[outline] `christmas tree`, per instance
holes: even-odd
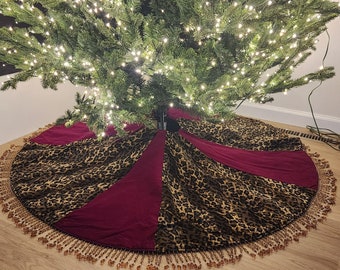
[[[68,126],[77,121],[85,121],[100,136],[108,125],[113,125],[120,129],[128,122],[140,122],[149,125],[155,111],[165,111],[170,106],[185,108],[205,117],[221,121],[228,116],[234,106],[246,99],[263,103],[271,101],[270,93],[283,92],[316,80],[322,81],[335,75],[331,66],[294,79],[293,72],[313,51],[317,37],[326,30],[326,24],[340,14],[339,3],[323,0],[264,0],[238,1],[214,0],[209,1],[191,0],[174,0],[170,1],[152,0],[18,0],[2,0],[0,4],[1,15],[15,18],[15,25],[0,27],[0,61],[15,67],[19,72],[2,85],[2,90],[16,87],[17,83],[38,76],[46,88],[57,89],[58,84],[68,79],[72,84],[85,86],[89,89],[83,96],[77,95],[77,105],[62,118]]]

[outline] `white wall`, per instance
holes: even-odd
[[[19,84],[17,90],[8,90],[4,92],[0,92],[0,144],[22,136],[34,131],[41,127],[53,122],[59,117],[63,115],[67,108],[72,108],[74,104],[74,96],[77,91],[81,92],[85,89],[75,87],[69,83],[61,84],[58,91],[42,88],[39,79],[35,78],[23,83]],[[335,66],[336,76],[324,82],[313,94],[311,98],[312,104],[317,120],[318,126],[322,128],[328,128],[340,133],[340,48],[340,17],[328,24],[329,32],[331,37],[329,51],[325,63],[326,66]],[[276,94],[274,96],[275,101],[269,104],[262,105],[249,103],[244,103],[236,112],[242,115],[300,126],[314,125],[307,99],[310,92],[317,84],[313,83],[306,86],[291,90],[288,95]],[[321,66],[327,43],[327,34],[322,34],[319,39],[317,50],[298,70],[298,74],[304,74],[317,69]],[[6,80],[6,75],[0,78],[0,83]]]
[[[18,84],[18,88],[14,90],[0,91],[0,144],[4,143],[32,132],[48,124],[55,122],[56,119],[63,115],[68,108],[72,108],[75,103],[75,95],[77,91],[81,92],[85,90],[82,88],[78,88],[69,83],[60,84],[57,91],[49,89],[43,89],[38,78],[34,78],[26,82]],[[2,76],[0,79],[0,83],[7,80],[7,76]]]

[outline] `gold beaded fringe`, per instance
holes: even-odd
[[[310,206],[306,213],[301,217],[283,229],[273,234],[258,241],[222,250],[170,254],[164,255],[135,253],[123,250],[102,247],[85,242],[55,230],[30,214],[13,193],[10,186],[10,176],[11,166],[14,159],[21,146],[11,145],[9,149],[4,152],[0,159],[0,203],[2,206],[2,210],[24,233],[36,238],[49,248],[54,248],[59,252],[65,255],[74,255],[80,260],[92,263],[107,264],[117,269],[156,270],[162,269],[167,270],[186,270],[208,268],[219,268],[226,264],[235,263],[240,260],[241,256],[245,253],[253,257],[267,255],[273,252],[284,249],[290,242],[298,241],[300,237],[306,236],[309,230],[317,228],[317,224],[325,219],[327,214],[331,211],[331,205],[335,204],[336,180],[326,160],[320,158],[317,153],[312,153],[307,149],[318,170],[319,176],[319,189]]]

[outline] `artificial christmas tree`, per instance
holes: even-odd
[[[43,86],[56,89],[58,83],[68,80],[75,84],[88,86],[88,94],[77,98],[78,106],[67,113],[64,120],[71,124],[79,120],[84,121],[100,136],[105,127],[112,124],[121,130],[123,125],[129,122],[141,122],[148,125],[153,111],[172,106],[188,108],[203,116],[222,120],[229,115],[232,107],[246,99],[263,103],[271,100],[270,93],[286,91],[314,80],[324,80],[334,75],[332,67],[326,67],[298,78],[292,78],[293,70],[310,55],[319,34],[326,30],[326,24],[340,13],[338,3],[318,0],[304,1],[182,1],[63,1],[7,1],[1,1],[0,8],[2,15],[15,17],[15,25],[0,28],[0,61],[13,65],[22,71],[2,86],[2,90],[16,86],[17,82],[36,76],[41,77]]]
[[[28,140],[22,149],[12,147],[2,158],[0,192],[3,209],[24,230],[48,245],[91,262],[108,262],[118,268],[156,269],[216,267],[238,260],[242,254],[263,255],[282,248],[315,226],[329,211],[335,195],[335,180],[327,166],[313,155],[308,155],[299,138],[290,138],[285,131],[255,120],[235,116],[227,120],[232,107],[246,99],[264,103],[270,101],[270,93],[285,91],[313,80],[324,80],[334,75],[332,68],[326,67],[296,79],[292,75],[295,67],[309,56],[317,36],[326,29],[325,24],[339,14],[339,5],[330,1],[50,1],[3,1],[0,5],[2,14],[16,18],[17,25],[2,28],[0,60],[22,70],[1,87],[5,90],[33,76],[41,77],[43,86],[57,89],[57,84],[65,80],[89,87],[85,96],[77,95],[77,106],[61,119],[61,125],[55,125]]]

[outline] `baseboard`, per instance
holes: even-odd
[[[311,112],[302,111],[296,110],[280,107],[264,104],[244,103],[235,111],[237,114],[249,117],[282,123],[302,127],[306,127],[307,125],[315,127],[315,124]],[[340,118],[332,116],[319,114],[314,113],[318,128],[324,128],[329,129],[337,133],[340,133]]]

